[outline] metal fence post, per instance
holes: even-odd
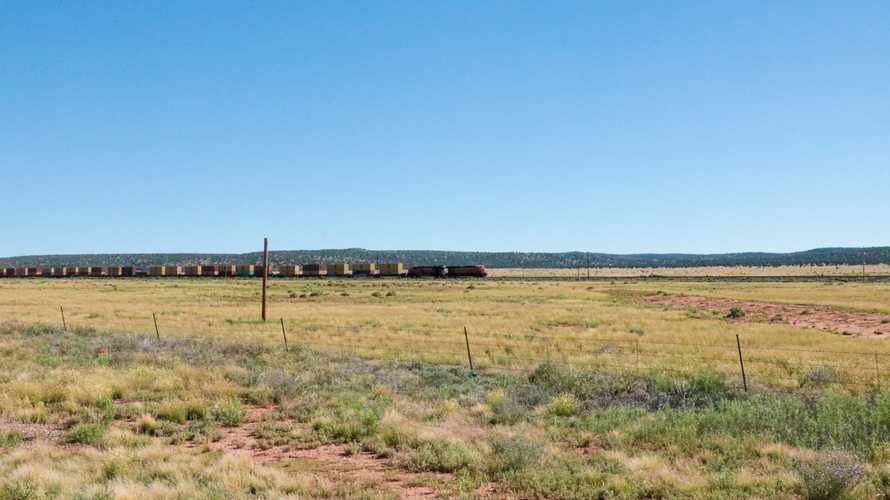
[[[474,371],[474,367],[468,337],[468,331],[466,326],[465,325],[464,330],[465,338],[467,354],[469,363],[470,371]]]
[[[739,336],[740,335],[736,334],[737,346],[740,366],[744,390],[747,392],[748,388],[746,376],[743,359],[742,351],[741,349]]]
[[[267,302],[267,282],[269,275],[269,263],[268,242],[268,238],[264,238],[263,263],[262,288],[262,299],[261,316],[263,321],[266,322]]]
[[[159,330],[157,321],[156,314],[155,312],[152,312],[153,319],[156,332],[156,338],[159,342],[160,341]]]
[[[285,350],[287,353],[288,349],[288,344],[286,332],[285,325],[283,318],[280,318],[282,334],[283,336]]]
[[[63,306],[61,304],[60,307],[61,318],[63,326],[63,331],[66,332],[67,332],[67,327],[64,312]]]

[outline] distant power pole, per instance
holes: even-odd
[[[264,238],[263,263],[262,295],[262,310],[261,315],[264,322],[267,318],[267,281],[269,273],[269,264],[268,241],[268,237]]]
[[[587,278],[588,282],[590,278],[590,259],[589,252],[587,252],[586,255],[587,276]]]

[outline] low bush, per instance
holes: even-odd
[[[186,401],[168,401],[161,404],[156,413],[158,418],[180,424],[184,424],[188,421],[199,420],[206,420],[208,415],[207,405],[206,402],[199,400],[190,400]]]
[[[20,432],[14,431],[8,432],[0,432],[0,448],[12,448],[17,446],[21,443],[23,438]]]
[[[93,424],[79,424],[70,429],[65,436],[65,442],[90,445],[95,446],[101,445],[107,429],[106,424],[97,423]]]
[[[550,414],[560,417],[570,417],[580,414],[581,406],[574,394],[566,393],[553,398],[548,406],[548,410]]]
[[[820,455],[813,459],[793,461],[793,466],[803,484],[806,498],[810,500],[831,500],[840,498],[842,494],[863,476],[864,469],[861,463],[853,456],[840,451],[834,451],[827,454]]]
[[[406,464],[409,469],[418,472],[434,472],[451,473],[473,468],[478,464],[478,457],[461,441],[446,439],[439,439],[421,443],[418,447],[410,452]]]
[[[312,421],[313,430],[325,438],[341,442],[352,442],[373,436],[377,433],[382,412],[380,408],[357,401],[345,401],[341,406],[337,407],[329,414],[323,414]]]
[[[726,317],[732,319],[739,319],[745,317],[745,312],[743,309],[736,307],[732,307],[729,311]]]
[[[494,474],[506,472],[513,472],[522,470],[537,462],[541,455],[542,451],[542,445],[519,436],[506,438],[497,438],[493,440],[491,444],[492,448],[491,455],[488,464],[489,471]]]
[[[244,411],[241,404],[238,400],[233,399],[223,403],[215,405],[212,411],[214,419],[219,422],[224,426],[229,427],[233,427],[238,425],[244,420]]]

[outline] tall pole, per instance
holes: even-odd
[[[263,263],[262,295],[262,320],[266,322],[267,314],[267,281],[269,273],[269,264],[268,241],[268,237],[264,238]]]
[[[589,252],[587,252],[586,255],[587,275],[587,279],[589,282],[590,276],[590,265]]]

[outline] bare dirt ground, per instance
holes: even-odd
[[[207,444],[185,443],[185,448],[192,450],[205,446],[211,450],[232,454],[244,453],[260,464],[272,466],[284,466],[288,473],[321,485],[367,485],[386,495],[402,499],[418,499],[441,498],[449,496],[430,485],[451,483],[456,479],[452,474],[434,473],[413,473],[399,468],[387,460],[345,444],[332,444],[306,448],[291,445],[277,446],[262,446],[257,436],[257,428],[264,416],[275,411],[274,406],[248,408],[243,422],[238,427],[223,428],[219,439]],[[38,441],[54,442],[57,447],[67,449],[87,448],[89,446],[60,443],[59,438],[64,432],[60,427],[43,424],[28,424],[2,421],[0,425],[0,431],[8,432],[16,431],[22,434],[25,442],[22,446],[31,446]],[[475,492],[475,498],[492,498],[493,487],[484,485]],[[115,423],[120,426],[133,427],[133,419]],[[279,423],[295,423],[288,420],[275,420]],[[9,451],[0,447],[0,453]]]
[[[880,313],[856,312],[846,311],[824,306],[783,304],[762,302],[743,301],[734,299],[685,295],[655,294],[644,296],[648,303],[680,308],[687,308],[710,311],[721,311],[725,317],[731,309],[736,308],[744,312],[744,316],[734,320],[741,321],[786,323],[801,328],[811,328],[848,335],[871,336],[878,336],[890,334],[890,316]]]
[[[44,424],[15,422],[11,421],[0,421],[0,432],[10,433],[15,432],[19,433],[25,443],[30,443],[39,439],[50,440],[59,438],[64,432],[62,427]]]
[[[455,480],[453,475],[426,473],[422,474],[407,472],[396,467],[388,461],[346,445],[334,444],[302,449],[291,445],[264,447],[257,438],[257,427],[266,415],[274,411],[274,407],[256,407],[248,409],[245,420],[240,426],[224,429],[221,438],[208,446],[212,449],[227,453],[246,453],[258,462],[267,465],[291,463],[297,466],[286,469],[292,473],[322,483],[338,483],[369,484],[399,498],[407,499],[441,498],[441,494],[428,484],[445,483]],[[293,422],[280,420],[277,422],[293,424]]]

